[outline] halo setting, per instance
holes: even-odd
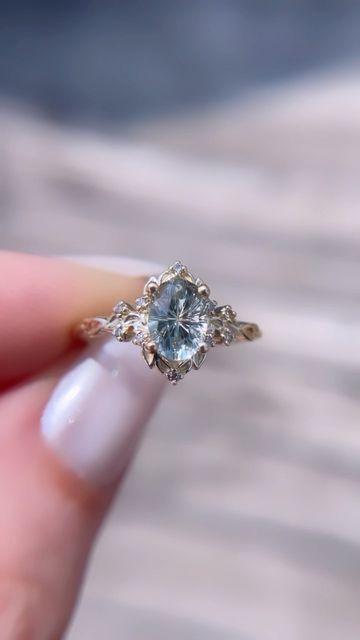
[[[216,302],[210,298],[210,288],[199,278],[195,278],[185,265],[178,261],[157,277],[152,276],[145,285],[143,295],[136,300],[135,306],[122,301],[116,304],[110,318],[90,318],[83,321],[79,328],[80,336],[91,338],[110,332],[119,342],[130,341],[142,348],[143,357],[150,368],[157,367],[161,373],[165,374],[172,384],[176,384],[191,369],[199,369],[203,362],[210,347],[220,344],[229,345],[234,342],[254,340],[262,335],[256,324],[239,321],[230,305],[218,306]]]

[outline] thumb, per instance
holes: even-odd
[[[120,344],[111,338],[87,346],[76,359],[71,355],[38,377],[8,390],[0,396],[0,415],[2,426],[0,434],[0,500],[2,507],[0,514],[0,619],[1,637],[5,640],[52,640],[62,637],[72,612],[94,537],[103,519],[112,496],[130,461],[144,426],[160,397],[164,384],[162,377],[147,368],[138,350],[132,344]]]

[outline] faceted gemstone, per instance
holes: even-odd
[[[140,311],[144,310],[146,307],[149,301],[149,298],[146,296],[142,296],[136,299],[136,308]]]
[[[174,272],[176,275],[180,275],[184,268],[185,268],[181,261],[176,261],[172,266],[171,268]]]
[[[195,285],[178,276],[160,286],[155,297],[149,308],[148,325],[151,338],[156,344],[158,353],[169,360],[176,361],[186,360],[192,357],[201,343],[205,341],[209,318],[209,301],[200,296]]]
[[[115,314],[121,315],[127,311],[128,310],[128,306],[125,302],[121,301],[120,302],[116,304],[113,310]]]

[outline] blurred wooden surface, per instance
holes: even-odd
[[[215,298],[233,304],[243,318],[258,321],[265,331],[260,343],[211,353],[203,369],[169,390],[148,431],[142,449],[98,543],[79,610],[68,636],[69,640],[185,640],[357,640],[360,636],[360,411],[359,406],[360,318],[360,77],[354,70],[308,79],[255,94],[247,103],[224,105],[215,110],[108,135],[62,129],[4,107],[0,112],[0,194],[2,247],[48,253],[96,253],[138,256],[166,264],[179,257],[210,284]]]

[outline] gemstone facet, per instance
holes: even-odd
[[[201,297],[196,285],[180,277],[176,276],[160,286],[149,308],[148,321],[148,326],[151,339],[155,342],[158,354],[171,361],[183,361],[189,359],[197,352],[199,345],[205,341],[209,320],[209,311],[210,303],[208,299]]]

